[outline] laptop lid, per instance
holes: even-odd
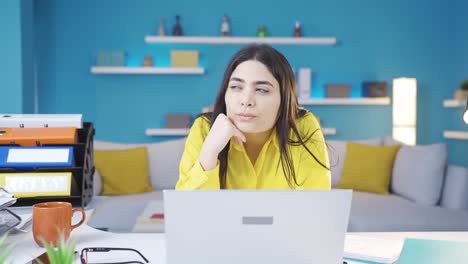
[[[184,191],[164,190],[164,200],[167,264],[203,263],[208,264],[270,263],[307,264],[313,263],[330,264],[342,263],[345,234],[348,223],[352,194],[352,190],[310,191],[260,191],[254,190]]]

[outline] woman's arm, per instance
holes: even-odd
[[[179,179],[176,185],[176,189],[182,190],[205,189],[219,189],[219,164],[216,164],[211,170],[205,170],[199,160],[200,152],[208,132],[209,128],[209,122],[203,117],[198,117],[191,128],[185,144],[185,148],[180,162],[179,171]]]
[[[210,130],[209,121],[204,117],[197,118],[192,127],[189,134],[180,164],[180,177],[175,189],[219,189],[219,166],[218,155],[233,136],[241,145],[245,140],[245,136],[237,129],[229,118],[223,114],[219,114]]]

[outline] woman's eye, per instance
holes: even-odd
[[[241,87],[237,85],[232,85],[231,84],[230,89],[241,89]]]
[[[268,93],[268,89],[258,88],[257,87],[256,91],[262,93]]]

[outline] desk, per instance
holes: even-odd
[[[149,259],[150,263],[166,263],[165,244],[165,235],[154,233],[110,233],[94,229],[84,224],[73,231],[71,237],[78,240],[77,249],[79,251],[85,247],[128,247],[138,249],[143,255]],[[392,238],[396,239],[411,238],[446,240],[468,242],[468,232],[384,232],[380,233],[376,232],[367,232],[365,233],[348,233],[354,235],[378,238]],[[7,263],[26,263],[46,251],[35,244],[32,238],[32,232],[12,235],[7,239],[11,242],[17,243],[15,248],[7,260]],[[77,258],[76,263],[81,263]]]

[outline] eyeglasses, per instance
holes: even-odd
[[[110,263],[121,264],[140,264],[149,263],[149,262],[138,250],[130,248],[115,248],[95,247],[91,247],[89,248],[83,248],[81,251],[80,257],[81,261],[82,264],[91,264],[88,260],[88,253],[93,252],[100,252],[121,251],[132,251],[138,254],[145,262],[139,261],[134,261],[114,262],[107,262],[110,264]],[[108,264],[106,263],[98,263],[101,264]]]

